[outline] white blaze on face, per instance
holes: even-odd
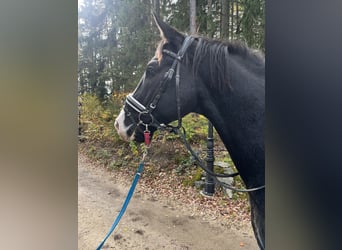
[[[122,109],[120,113],[116,119],[114,123],[114,125],[118,133],[121,138],[127,141],[132,140],[133,137],[134,139],[134,132],[133,135],[130,137],[129,137],[127,132],[129,129],[133,124],[129,125],[130,126],[125,126],[124,122],[125,118],[125,111]]]

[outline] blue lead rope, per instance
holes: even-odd
[[[96,249],[96,250],[100,250],[103,246],[108,237],[111,235],[115,228],[118,224],[126,209],[134,192],[136,186],[138,182],[142,171],[143,171],[144,165],[144,161],[142,161],[139,165],[133,181],[123,205],[118,215],[110,229],[107,234],[99,245]]]

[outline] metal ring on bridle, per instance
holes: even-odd
[[[139,124],[141,124],[145,126],[149,126],[153,124],[154,119],[152,114],[148,111],[143,111],[139,113]],[[141,118],[144,118],[143,115],[148,115],[150,119],[150,122],[146,122]]]

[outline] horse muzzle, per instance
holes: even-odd
[[[125,111],[121,109],[120,113],[116,119],[114,123],[114,126],[117,131],[118,135],[124,140],[126,141],[130,141],[134,139],[134,131],[131,131],[133,124],[131,124],[127,126],[125,123]]]

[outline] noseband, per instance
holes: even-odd
[[[169,50],[164,49],[162,52],[174,58],[171,68],[167,71],[161,81],[159,90],[150,103],[147,107],[142,104],[136,99],[134,97],[132,93],[126,97],[124,109],[126,114],[138,128],[140,124],[146,127],[145,132],[149,132],[148,126],[152,126],[158,129],[164,129],[168,128],[173,131],[182,127],[181,108],[179,89],[180,83],[180,64],[187,50],[192,43],[194,38],[188,35],[184,40],[184,41],[180,49],[177,54]],[[157,121],[152,113],[156,108],[159,101],[162,95],[165,91],[167,86],[167,82],[172,79],[176,68],[176,98],[177,106],[178,124],[176,128],[170,125],[166,125]],[[135,111],[138,113],[138,123],[134,120],[127,108],[127,105],[131,107]]]

